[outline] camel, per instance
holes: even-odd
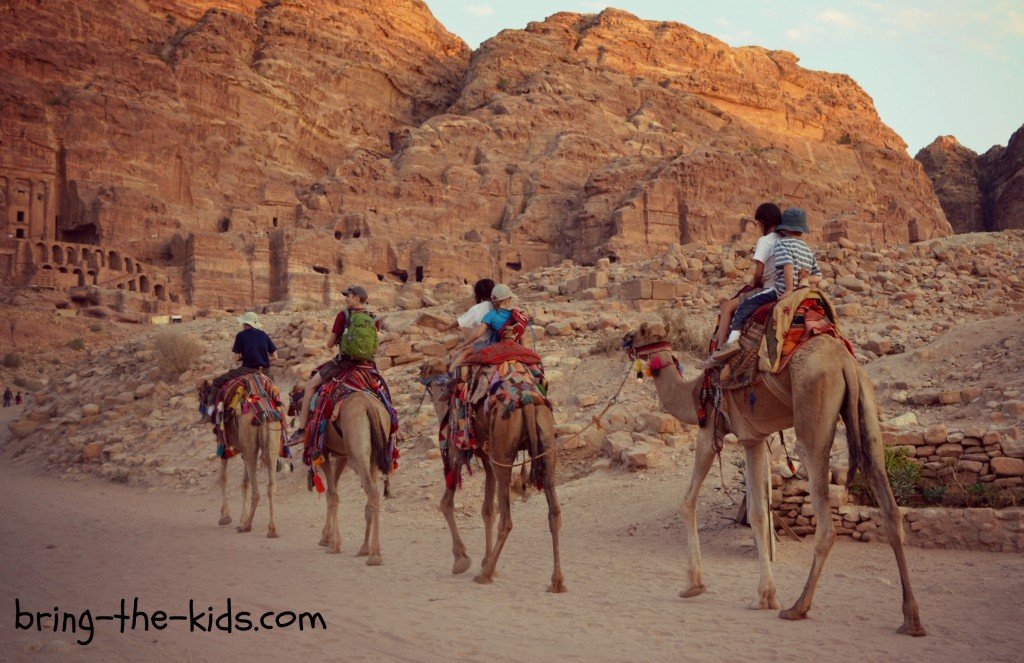
[[[327,514],[319,545],[326,547],[328,553],[340,553],[342,549],[338,518],[340,500],[338,486],[340,476],[349,463],[358,476],[366,497],[364,540],[356,556],[366,556],[368,566],[377,566],[383,563],[379,534],[381,492],[377,487],[378,472],[386,475],[390,472],[391,460],[387,455],[388,441],[391,420],[387,410],[378,398],[367,392],[354,392],[342,400],[335,408],[333,420],[327,428],[326,452],[322,468],[327,492]],[[292,408],[302,407],[303,389],[299,384],[291,393]]]
[[[487,584],[492,583],[500,553],[512,528],[510,499],[512,467],[520,450],[527,450],[532,457],[550,450],[543,464],[543,483],[548,506],[548,518],[553,547],[554,569],[548,591],[556,594],[567,591],[560,565],[559,534],[561,523],[561,512],[555,489],[557,455],[555,451],[554,420],[550,407],[530,404],[515,410],[506,418],[495,412],[483,414],[482,403],[473,414],[473,427],[480,446],[477,455],[481,458],[485,476],[485,494],[481,512],[485,529],[485,550],[480,573],[473,578],[476,583]],[[454,515],[454,501],[457,484],[445,489],[439,506],[451,531],[454,558],[452,574],[464,573],[471,565],[471,560],[460,537]],[[426,361],[421,367],[420,379],[426,386],[440,422],[448,411],[448,390],[437,383],[437,378],[447,372],[447,361],[437,358]],[[494,501],[496,491],[500,516],[497,542],[493,543]],[[460,453],[452,453],[456,476],[462,471],[458,465],[465,461]]]
[[[267,470],[268,478],[267,490],[269,513],[268,538],[278,538],[274,515],[274,498],[276,491],[276,464],[279,453],[279,443],[283,427],[279,421],[254,422],[256,415],[251,412],[244,413],[227,411],[224,422],[224,431],[229,445],[241,455],[243,463],[242,494],[242,521],[235,529],[240,533],[250,532],[255,511],[260,499],[257,483],[257,465],[261,460]],[[221,458],[219,481],[222,494],[222,504],[219,525],[224,526],[233,522],[228,509],[227,486],[227,474],[228,458]],[[205,381],[198,386],[200,403],[205,403],[210,384]]]
[[[884,469],[884,450],[873,387],[864,371],[836,338],[818,335],[805,343],[778,375],[774,391],[761,382],[753,388],[754,397],[723,393],[720,419],[710,406],[706,423],[698,431],[693,474],[680,508],[687,538],[687,586],[678,594],[685,599],[704,593],[696,518],[697,497],[715,456],[716,434],[734,433],[745,449],[748,515],[760,560],[760,580],[752,609],[779,609],[770,560],[773,533],[770,526],[768,487],[767,437],[772,433],[793,427],[797,438],[797,450],[807,470],[813,509],[817,516],[813,563],[802,593],[793,606],[778,613],[785,620],[801,620],[807,616],[818,580],[836,535],[830,513],[828,483],[830,453],[840,415],[847,428],[851,479],[859,468],[882,511],[889,543],[895,554],[901,580],[903,621],[897,632],[912,636],[926,636],[912,591],[903,541],[902,519]],[[661,368],[652,372],[657,394],[665,410],[685,424],[699,425],[695,399],[702,378],[687,382],[673,366],[672,351],[669,342],[669,325],[643,323],[637,331],[626,336],[624,343],[641,359]]]

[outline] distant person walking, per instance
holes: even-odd
[[[8,386],[4,391],[3,398],[3,407],[10,407],[12,404],[13,396],[14,396],[12,392]]]
[[[15,404],[20,407],[23,403],[23,399],[22,394],[19,390],[16,395],[15,400]]]

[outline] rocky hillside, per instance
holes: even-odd
[[[815,220],[814,237],[890,243],[947,236],[949,229],[921,167],[906,156],[904,141],[881,122],[869,96],[849,76],[804,70],[793,53],[734,47],[677,23],[645,21],[611,8],[596,15],[560,13],[520,30],[505,30],[472,52],[438,23],[420,0],[388,2],[304,0],[88,1],[8,2],[0,26],[0,178],[38,178],[57,192],[57,239],[127,245],[141,260],[181,267],[185,290],[198,307],[232,298],[215,288],[247,265],[255,280],[245,290],[295,299],[328,274],[371,276],[398,281],[511,273],[556,264],[565,257],[591,265],[598,259],[635,260],[661,254],[673,243],[735,239],[755,205],[766,199],[805,206]]]
[[[1024,237],[1019,230],[996,234],[975,234],[907,246],[855,245],[844,239],[819,251],[826,287],[840,307],[843,327],[875,382],[885,419],[895,419],[889,428],[915,435],[924,427],[943,426],[951,432],[980,428],[1009,440],[1024,440],[1024,347],[1018,337],[1024,308],[1024,281],[1016,268],[1024,261]],[[233,316],[145,330],[106,320],[87,333],[88,343],[33,345],[31,329],[40,329],[45,315],[17,313],[25,331],[15,338],[0,337],[0,352],[20,355],[20,367],[0,366],[0,382],[41,381],[22,415],[0,434],[3,456],[71,479],[94,475],[139,485],[198,486],[212,480],[214,440],[206,425],[199,425],[194,381],[230,366],[229,344],[238,326]],[[686,451],[694,433],[662,413],[650,385],[628,382],[617,404],[606,413],[602,428],[587,428],[630,368],[618,347],[623,333],[652,316],[671,320],[684,371],[694,377],[717,298],[734,292],[742,282],[746,251],[734,246],[695,244],[675,247],[651,260],[613,264],[604,259],[592,268],[562,265],[524,274],[514,286],[537,325],[528,339],[544,356],[561,437],[567,444],[562,469],[566,480],[610,464],[654,471],[671,469]],[[414,485],[437,479],[436,421],[429,405],[418,408],[423,388],[415,380],[422,359],[447,353],[458,338],[441,330],[468,304],[466,288],[409,284],[402,296],[405,310],[384,310],[385,330],[379,361],[395,395],[402,426],[403,468],[414,470]],[[335,311],[292,309],[265,312],[265,325],[280,346],[283,366],[275,369],[278,382],[287,389],[326,357],[320,345]],[[156,347],[157,336],[173,330],[202,340],[194,366],[182,374],[168,369]]]
[[[995,146],[981,155],[961,145],[951,136],[941,136],[928,146],[919,151],[915,158],[924,166],[948,221],[956,232],[990,231],[1024,227],[1024,126],[1011,136],[1006,147]]]

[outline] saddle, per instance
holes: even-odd
[[[223,385],[215,396],[216,408],[212,416],[213,429],[217,440],[217,456],[224,459],[232,457],[235,452],[226,436],[225,423],[228,414],[253,413],[252,425],[257,426],[270,421],[281,422],[281,447],[279,455],[286,458],[290,457],[290,453],[284,443],[287,436],[283,402],[279,390],[272,380],[260,371],[255,371],[230,380]]]

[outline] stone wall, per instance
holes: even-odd
[[[1024,441],[1011,437],[1011,430],[972,428],[961,430],[947,430],[946,426],[938,425],[926,429],[917,427],[895,428],[883,431],[886,446],[906,450],[909,461],[921,466],[920,486],[927,488],[945,486],[970,493],[973,487],[991,485],[989,490],[1018,489],[1024,485]],[[920,547],[991,550],[998,552],[1024,552],[1024,509],[1018,507],[998,509],[986,508],[952,508],[935,506],[924,508],[901,507],[908,544]],[[829,498],[833,522],[839,535],[870,541],[884,536],[879,509],[858,503],[858,497],[845,487],[848,469],[841,460],[830,472]],[[783,461],[772,465],[772,509],[798,535],[812,535],[817,521],[808,492],[808,483],[799,469],[795,476]]]

